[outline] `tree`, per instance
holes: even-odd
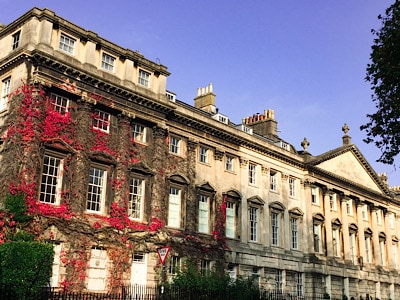
[[[372,99],[377,109],[375,113],[367,115],[369,122],[359,128],[366,131],[367,138],[363,139],[367,143],[373,143],[383,152],[377,161],[388,164],[394,164],[394,159],[400,152],[400,0],[396,0],[386,11],[386,16],[379,15],[378,19],[382,21],[382,27],[378,30],[371,30],[372,34],[375,36],[370,57],[371,62],[367,66],[366,81],[371,82],[371,89],[373,92]]]

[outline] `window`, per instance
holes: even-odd
[[[150,73],[149,73],[145,71],[140,69],[139,71],[138,82],[141,85],[146,87],[150,87]]]
[[[299,219],[291,217],[293,218],[290,218],[291,231],[291,235],[292,249],[298,249],[298,220]]]
[[[271,171],[270,174],[270,190],[273,191],[277,191],[277,172]]]
[[[385,244],[385,240],[380,239],[379,241],[380,257],[380,262],[381,266],[385,266],[386,265],[386,261]]]
[[[368,209],[366,204],[364,204],[361,209],[362,209],[362,216],[363,220],[366,220],[367,222],[368,218]]]
[[[272,214],[271,212],[271,223],[272,245],[278,245],[279,243],[279,216],[278,214],[273,212]]]
[[[132,124],[132,135],[133,137],[135,142],[144,143],[146,143],[146,129],[144,126],[137,124]]]
[[[329,195],[330,205],[330,210],[335,211],[337,211],[337,203],[336,194],[331,194]]]
[[[352,199],[350,199],[346,201],[346,211],[349,216],[352,216],[353,214],[353,208]]]
[[[181,224],[180,220],[181,216],[180,214],[181,210],[181,191],[177,188],[172,187],[170,188],[169,197],[168,220],[168,226],[172,227],[179,228]]]
[[[225,224],[226,230],[226,237],[231,238],[235,238],[235,221],[236,223],[235,216],[235,203],[231,202],[227,202],[226,205],[226,226]]]
[[[20,34],[21,32],[19,31],[15,33],[12,36],[12,50],[14,50],[18,48],[20,40]]]
[[[234,170],[234,158],[231,156],[227,155],[225,158],[225,170],[228,171],[233,172]]]
[[[68,53],[73,55],[75,51],[76,40],[62,33],[61,33],[59,45],[59,49],[60,49]]]
[[[311,199],[313,204],[319,205],[319,188],[317,187],[312,187],[311,190]]]
[[[332,231],[332,239],[333,255],[337,257],[341,256],[340,255],[340,250],[341,252],[340,245],[340,233],[338,228],[334,228]]]
[[[172,136],[170,138],[170,146],[169,144],[170,151],[171,153],[180,154],[181,141],[182,140],[176,137]]]
[[[141,252],[134,252],[132,258],[133,262],[144,263],[145,261],[145,253]]]
[[[177,275],[180,272],[181,268],[181,258],[178,256],[171,256],[168,270],[169,274],[173,276]]]
[[[391,213],[388,215],[389,225],[391,229],[394,229],[395,228],[394,215],[395,214]]]
[[[129,217],[134,219],[141,220],[142,218],[143,203],[144,185],[144,180],[137,178],[130,178],[129,183],[129,194],[128,213]]]
[[[229,263],[228,265],[227,272],[230,278],[234,280],[236,280],[237,276],[237,268],[235,264]]]
[[[393,264],[393,268],[398,269],[398,257],[397,246],[397,242],[393,242],[392,244],[392,248]]]
[[[372,261],[371,244],[371,240],[370,236],[366,236],[365,239],[365,245],[366,257],[366,261],[369,263],[373,262]]]
[[[207,260],[201,260],[200,265],[200,267],[201,275],[205,275],[211,272],[211,261]]]
[[[353,231],[351,234],[350,232],[350,250],[351,260],[353,263],[353,265],[356,261],[356,235]]]
[[[249,210],[249,231],[250,229],[249,236],[250,234],[249,240],[253,242],[257,242],[258,240],[258,208],[254,207],[250,207]]]
[[[204,233],[209,233],[209,219],[210,215],[209,214],[210,208],[210,204],[209,197],[204,195],[200,195],[199,198],[199,221],[198,228],[199,232]]]
[[[296,293],[298,297],[302,297],[303,295],[303,274],[301,273],[296,273]]]
[[[275,291],[279,293],[282,293],[283,289],[282,274],[282,270],[276,269],[275,274]]]
[[[295,178],[291,177],[289,177],[289,196],[292,197],[296,197],[296,182]]]
[[[321,228],[321,224],[315,224],[313,225],[314,243],[314,251],[317,253],[321,253],[322,251],[322,237]]]
[[[209,153],[208,149],[201,146],[200,145],[199,152],[199,161],[203,163],[208,163],[208,151]]]
[[[254,184],[252,185],[256,184],[256,165],[251,163],[249,163],[249,184]]]
[[[102,58],[101,65],[102,69],[103,69],[110,72],[114,72],[115,62],[115,58],[103,52],[102,54]]]
[[[68,109],[69,99],[55,94],[51,94],[50,98],[51,106],[53,110],[58,112],[63,115],[67,113]]]
[[[376,220],[377,224],[382,224],[382,212],[379,208],[378,211],[377,209],[375,213],[376,215]]]
[[[106,176],[107,175],[106,171],[99,169],[100,168],[91,167],[89,173],[89,181],[87,199],[87,210],[91,212],[95,212],[100,213],[102,212],[105,198],[105,194]]]
[[[106,112],[95,109],[93,116],[93,128],[98,129],[105,132],[109,132],[110,118],[110,114]]]
[[[63,168],[63,160],[49,155],[45,154],[43,160],[43,165],[41,182],[40,191],[40,201],[45,203],[56,204],[60,202],[61,191]]]
[[[2,89],[0,101],[0,111],[6,110],[7,109],[8,101],[8,97],[10,93],[11,77],[8,77],[2,81]]]

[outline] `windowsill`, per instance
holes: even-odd
[[[211,167],[210,163],[206,162],[199,162],[201,161],[197,162],[201,165],[208,167]]]
[[[224,171],[230,174],[236,175],[236,174],[233,170],[229,170],[225,169]]]

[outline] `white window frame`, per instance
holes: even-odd
[[[295,198],[296,196],[296,178],[292,177],[289,177],[289,195],[290,197]]]
[[[206,260],[202,259],[200,262],[200,271],[202,275],[205,275],[211,272],[211,269],[212,265],[210,260]]]
[[[364,221],[368,221],[368,209],[367,204],[364,204],[361,209],[362,214],[362,218]]]
[[[371,237],[369,236],[365,236],[365,245],[366,259],[367,263],[371,263],[372,262],[371,243]]]
[[[13,34],[12,35],[12,50],[14,50],[18,48],[20,43],[21,33],[20,29],[19,31],[18,31]]]
[[[392,244],[392,249],[393,263],[393,267],[394,269],[398,269],[399,266],[398,261],[398,243],[393,241]]]
[[[271,212],[271,244],[274,246],[279,246],[279,242],[280,236],[279,232],[280,228],[280,214],[276,212]]]
[[[101,67],[102,69],[112,73],[115,71],[116,58],[109,54],[105,52],[102,52],[101,65]]]
[[[388,216],[388,220],[390,229],[395,229],[395,217],[393,213],[389,213]]]
[[[259,240],[258,234],[259,218],[259,208],[254,206],[250,206],[249,209],[249,241],[252,242],[258,242]]]
[[[170,153],[173,153],[179,155],[181,151],[181,139],[175,136],[170,136],[169,143],[169,147]]]
[[[299,224],[299,219],[297,218],[291,217],[290,220],[291,238],[291,248],[296,250],[299,249],[299,230],[298,232]]]
[[[93,128],[104,132],[109,133],[110,124],[111,116],[110,114],[101,110],[97,109],[94,110],[93,118],[93,122],[92,124]]]
[[[313,226],[313,237],[314,251],[317,253],[322,253],[322,228],[321,224],[318,224],[314,223]]]
[[[347,215],[352,216],[353,216],[353,203],[352,199],[348,199],[346,202],[346,209]]]
[[[181,218],[182,196],[182,190],[176,187],[170,187],[169,190],[169,194],[168,215],[168,226],[171,227],[176,228],[180,228],[181,226]]]
[[[236,219],[236,203],[235,203],[231,201],[227,201],[226,204],[226,216],[225,233],[227,238],[235,238],[236,226],[235,227]]]
[[[276,192],[278,188],[278,172],[274,171],[270,171],[270,191]]]
[[[234,157],[229,155],[226,155],[225,160],[225,170],[229,172],[234,172]]]
[[[380,259],[380,262],[381,266],[386,266],[386,241],[382,239],[380,239],[379,242]]]
[[[199,162],[207,164],[209,163],[209,158],[208,160],[209,154],[209,149],[206,148],[202,146],[200,146],[199,149]]]
[[[199,195],[199,199],[198,224],[198,231],[201,233],[209,234],[210,228],[210,197],[202,194]]]
[[[86,206],[86,211],[93,213],[101,214],[103,213],[106,194],[107,178],[107,171],[99,167],[95,166],[91,166],[89,170],[89,178],[87,195]]]
[[[138,76],[138,84],[145,87],[149,88],[150,87],[151,73],[146,71],[142,69],[139,69]]]
[[[168,267],[168,271],[169,275],[174,276],[176,276],[181,270],[182,265],[182,261],[181,257],[174,255],[173,254],[170,258]]]
[[[337,198],[335,193],[331,193],[333,194],[329,194],[330,208],[331,211],[337,211]]]
[[[311,200],[312,204],[317,205],[321,204],[320,203],[319,196],[319,188],[317,187],[311,187]]]
[[[43,159],[43,163],[41,175],[41,180],[39,197],[39,201],[43,203],[51,204],[55,205],[59,205],[60,203],[62,192],[62,182],[64,163],[63,159],[53,155],[45,153]]]
[[[283,291],[283,285],[282,270],[278,269],[276,269],[275,274],[275,291],[279,293],[280,295]]]
[[[237,266],[235,264],[229,263],[227,268],[227,272],[229,276],[232,280],[236,280],[237,278]]]
[[[61,114],[64,115],[68,112],[69,106],[69,99],[65,97],[52,93],[50,96],[50,103],[53,110],[56,111]]]
[[[104,291],[106,287],[107,267],[109,258],[108,257],[106,249],[99,247],[92,247],[89,262],[89,267],[87,275],[87,289],[95,291]]]
[[[383,210],[380,209],[376,210],[375,215],[376,213],[376,223],[379,225],[383,224],[382,223],[382,211]]]
[[[351,232],[349,236],[350,244],[350,252],[351,260],[353,263],[354,265],[356,262],[357,252],[356,245],[356,234],[353,232]]]
[[[249,174],[248,175],[248,180],[249,184],[254,185],[256,185],[256,175],[257,165],[253,163],[249,163],[248,170]]]
[[[332,231],[332,245],[333,255],[337,257],[340,257],[341,250],[340,235],[340,229],[338,228],[333,228]]]
[[[59,49],[69,54],[74,55],[75,53],[76,43],[76,39],[71,37],[71,36],[61,33],[59,43]]]
[[[11,77],[8,77],[2,80],[2,86],[0,102],[0,112],[3,111],[7,110],[8,104],[8,98],[10,94],[11,84]]]
[[[302,297],[304,294],[303,277],[303,273],[296,272],[296,293],[298,297]]]
[[[142,143],[146,143],[146,131],[147,131],[145,126],[135,123],[133,123],[131,127],[132,129],[132,135],[135,142]]]
[[[133,176],[129,178],[129,192],[128,211],[128,215],[131,219],[138,220],[142,220],[143,216],[144,200],[145,185],[145,181],[144,179]]]

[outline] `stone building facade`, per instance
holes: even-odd
[[[0,75],[1,175],[3,179],[0,189],[2,195],[12,192],[25,194],[28,211],[35,218],[26,227],[33,231],[38,239],[54,243],[55,254],[52,285],[80,290],[110,290],[123,284],[156,284],[160,282],[162,270],[156,250],[169,245],[171,250],[166,263],[166,271],[171,277],[189,256],[203,269],[212,268],[213,264],[221,263],[232,277],[253,276],[262,289],[277,290],[299,296],[309,296],[326,293],[338,299],[344,295],[358,299],[367,295],[382,299],[400,299],[399,260],[400,203],[395,190],[389,190],[384,177],[376,173],[351,141],[347,125],[343,126],[343,139],[337,148],[315,157],[308,152],[308,141],[304,139],[301,152],[279,137],[274,111],[270,109],[243,119],[241,124],[235,124],[217,110],[212,84],[198,89],[193,106],[178,100],[175,94],[167,90],[167,78],[170,74],[165,66],[151,61],[138,52],[125,49],[58,16],[50,10],[34,8],[7,26],[0,26]]]

